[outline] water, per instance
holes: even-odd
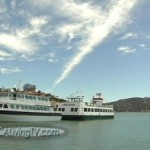
[[[27,138],[29,139],[24,138],[4,137],[0,137],[0,150],[26,150],[30,149],[35,150],[88,150],[99,150],[97,149],[104,150],[150,150],[150,113],[115,113],[115,119],[110,120],[78,121],[65,121],[55,122],[45,123],[47,122],[39,123],[0,123],[0,127],[34,127],[32,126],[39,127],[55,127],[63,129],[66,131],[66,134],[62,136],[49,138]]]

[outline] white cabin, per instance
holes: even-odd
[[[52,121],[61,120],[61,113],[56,113],[54,110],[53,106],[50,104],[49,97],[43,96],[33,95],[25,93],[17,92],[6,92],[0,91],[0,121]]]
[[[83,101],[83,96],[81,97],[82,96],[73,97],[69,97],[67,102],[59,103],[57,107],[57,112],[61,112],[62,114],[62,119],[65,120],[77,120],[94,119],[99,119],[106,118],[104,119],[110,118],[114,118],[114,113],[113,106],[111,105],[103,105],[103,98],[102,100],[101,95],[97,95],[95,96],[94,96],[91,102],[92,103],[84,102]]]

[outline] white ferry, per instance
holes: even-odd
[[[69,97],[67,102],[59,103],[57,105],[57,112],[63,113],[62,114],[62,120],[78,120],[99,119],[113,119],[114,117],[114,113],[113,106],[111,105],[103,105],[103,98],[101,98],[101,94],[99,93],[97,93],[95,97],[94,95],[91,103],[85,102],[83,102],[83,98],[85,98],[80,96]]]
[[[14,121],[12,122],[21,121],[54,121],[61,120],[62,115],[61,114],[54,111],[52,106],[49,100],[49,97],[45,96],[39,96],[34,93],[30,94],[25,92],[13,91],[7,90],[9,91],[0,90],[0,121]]]

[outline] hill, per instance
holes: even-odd
[[[49,95],[51,98],[50,99],[51,101],[60,102],[65,102],[67,101],[61,98],[59,98],[53,95],[49,94]]]
[[[114,110],[117,112],[150,112],[150,98],[148,97],[142,98],[138,97],[135,97],[131,98],[123,99],[109,103],[106,104],[110,104],[114,106]]]

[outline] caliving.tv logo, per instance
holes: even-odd
[[[61,129],[53,128],[49,128],[33,127],[14,127],[4,128],[0,127],[0,136],[4,136],[9,137],[7,136],[16,137],[23,137],[27,138],[34,137],[47,137],[58,136],[62,134],[64,134],[65,131]]]

